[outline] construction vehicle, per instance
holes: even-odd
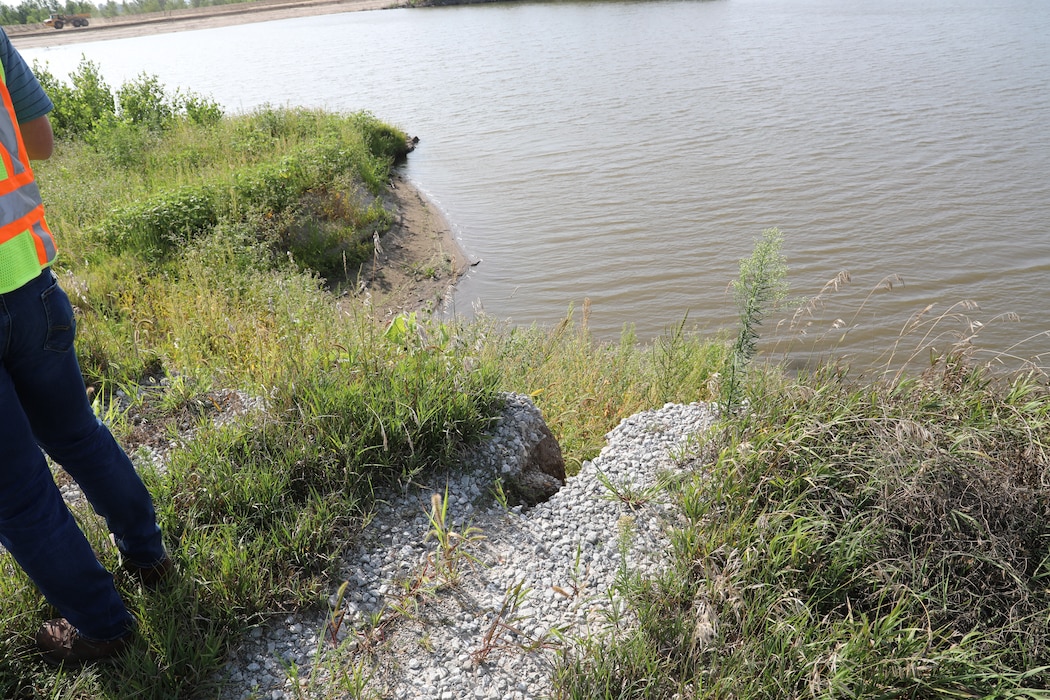
[[[45,25],[53,27],[55,29],[61,29],[68,24],[74,27],[88,27],[90,15],[86,14],[67,15],[65,14],[51,14],[48,19],[44,21]]]

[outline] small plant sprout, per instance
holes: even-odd
[[[582,558],[582,547],[578,544],[576,550],[572,573],[571,572],[568,588],[562,586],[554,585],[551,587],[554,592],[568,599],[573,600],[577,599],[586,588],[590,573],[590,564],[584,565]]]
[[[388,604],[388,610],[400,619],[414,619],[418,616],[420,604],[419,596],[412,594],[407,594],[398,597]]]
[[[520,623],[526,619],[518,613],[530,590],[524,586],[524,581],[520,581],[506,591],[499,610],[494,615],[482,638],[482,644],[471,654],[475,664],[484,663],[493,652],[505,652],[514,650],[528,652],[540,649],[550,649],[556,647],[556,642],[551,638],[560,636],[562,630],[551,630],[534,639],[521,629]]]
[[[606,591],[604,604],[599,609],[601,613],[601,618],[608,627],[614,632],[619,632],[627,628],[632,619],[633,610],[630,603],[615,589],[611,588]],[[588,627],[588,632],[595,631]]]
[[[634,539],[636,526],[634,518],[626,516],[620,518],[617,523],[617,544],[620,557],[620,562],[613,583],[613,588],[625,598],[629,598],[631,593],[637,591],[641,583],[641,578],[630,564],[629,559],[631,544]]]
[[[338,643],[339,634],[345,617],[345,611],[343,603],[347,589],[349,585],[349,581],[344,581],[339,587],[333,597],[334,602],[331,606],[331,610],[327,621],[326,630],[329,639],[334,646]]]
[[[427,515],[431,528],[423,540],[437,539],[437,551],[429,556],[436,573],[448,585],[455,585],[459,582],[463,566],[478,564],[478,560],[467,550],[468,546],[485,538],[479,529],[468,525],[461,531],[456,531],[448,520],[448,495],[446,490],[444,497],[436,493],[432,495],[430,510]]]
[[[503,485],[503,478],[496,478],[493,483],[492,492],[494,498],[502,510],[509,511],[509,497]]]
[[[516,612],[527,596],[529,589],[524,587],[524,581],[520,581],[505,592],[499,611],[495,613],[491,622],[482,638],[481,646],[473,652],[472,657],[475,664],[482,664],[494,650],[506,648],[507,644],[505,637],[508,633],[523,634],[513,626],[520,619]]]
[[[357,633],[359,648],[368,651],[373,650],[385,641],[388,632],[394,621],[395,615],[390,614],[391,608],[384,606],[379,609],[369,613],[366,624]]]
[[[700,434],[693,433],[688,436],[684,442],[668,450],[668,456],[677,466],[681,467],[692,461],[700,455],[704,447],[706,440]]]
[[[658,497],[666,485],[664,480],[659,480],[655,483],[647,486],[637,486],[629,478],[616,482],[598,468],[596,478],[609,492],[606,496],[607,500],[619,501],[624,503],[633,510],[652,502]]]
[[[343,668],[338,676],[338,684],[342,690],[348,693],[346,697],[356,700],[362,700],[380,697],[375,692],[365,692],[372,676],[372,671],[366,658],[362,658],[351,663],[348,668]]]

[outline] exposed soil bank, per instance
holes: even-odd
[[[356,289],[347,296],[367,299],[377,319],[387,321],[402,313],[414,311],[438,311],[442,309],[459,278],[470,264],[455,240],[447,220],[417,189],[395,172],[391,180],[391,198],[397,219],[389,231],[383,235],[372,260],[361,265],[356,275]]]

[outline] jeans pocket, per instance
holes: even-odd
[[[41,294],[41,299],[46,315],[48,328],[44,348],[48,350],[59,352],[68,352],[72,347],[74,342],[76,326],[73,310],[69,298],[56,281]]]

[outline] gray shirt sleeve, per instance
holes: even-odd
[[[0,60],[3,64],[7,88],[10,94],[18,122],[27,122],[47,114],[53,109],[54,105],[27,64],[11,43],[5,32],[0,27]]]

